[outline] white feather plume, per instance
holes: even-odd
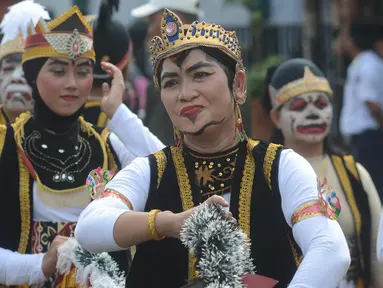
[[[16,38],[21,30],[24,40],[27,36],[28,26],[32,20],[34,26],[36,25],[40,18],[46,20],[50,20],[49,14],[42,5],[34,2],[34,0],[24,0],[8,8],[8,12],[4,16],[2,21],[0,24],[0,29],[4,35],[0,45],[2,45],[7,42]]]

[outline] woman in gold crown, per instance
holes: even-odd
[[[145,158],[138,158],[120,172],[106,185],[104,193],[122,195],[126,202],[115,198],[94,200],[82,213],[74,235],[84,248],[96,252],[121,250],[137,244],[137,251],[127,279],[127,287],[157,287],[178,288],[197,276],[198,265],[178,238],[185,219],[193,212],[193,207],[204,201],[217,202],[229,208],[241,228],[251,240],[251,252],[258,274],[277,279],[281,287],[335,287],[347,270],[350,260],[346,241],[336,219],[340,209],[318,196],[330,195],[334,203],[338,204],[334,193],[328,194],[329,187],[323,185],[319,194],[315,173],[307,161],[296,153],[281,146],[248,139],[244,132],[238,105],[244,102],[246,97],[246,77],[241,60],[240,47],[234,32],[226,31],[218,25],[196,22],[190,25],[183,25],[176,15],[166,9],[162,19],[162,38],[154,37],[151,51],[154,65],[154,80],[161,92],[161,97],[174,125],[178,145],[168,147]],[[300,250],[305,255],[301,262]],[[99,230],[106,231],[100,236]]]
[[[125,166],[137,156],[144,156],[163,148],[162,143],[143,126],[141,121],[122,104],[122,96],[124,89],[122,74],[116,67],[108,63],[103,63],[104,69],[114,77],[112,85],[104,85],[103,107],[106,113],[111,119],[110,128],[115,134],[91,125],[79,117],[92,87],[95,54],[93,50],[91,28],[75,5],[58,18],[48,23],[40,20],[35,27],[30,26],[22,61],[25,77],[31,87],[35,105],[33,113],[22,114],[12,125],[0,126],[0,185],[1,189],[0,214],[5,221],[0,238],[0,284],[11,285],[28,285],[55,282],[56,287],[76,287],[72,275],[56,278],[57,247],[72,234],[80,213],[92,200],[85,184],[88,174],[98,167],[116,171]],[[119,253],[115,255],[121,269],[127,269],[128,253]]]

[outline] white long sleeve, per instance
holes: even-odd
[[[44,254],[21,254],[17,252],[13,252],[6,249],[0,248],[0,284],[8,286],[30,284],[28,285],[36,284],[40,284],[47,280],[46,279],[42,271],[42,263]]]
[[[304,253],[305,258],[294,277],[290,287],[327,287],[336,287],[339,282],[348,269],[350,257],[346,241],[342,231],[338,223],[323,216],[319,216],[301,221],[293,227],[294,237]],[[122,214],[128,212],[129,208],[116,198],[104,198],[92,202],[82,213],[76,229],[75,235],[80,244],[86,249],[93,252],[111,251],[120,250],[113,237],[113,229],[116,221]],[[281,154],[279,169],[279,184],[282,201],[282,209],[287,222],[291,225],[290,219],[294,212],[304,203],[318,199],[318,193],[315,173],[309,163],[302,157],[291,150],[284,150]],[[147,200],[150,182],[150,168],[147,158],[137,158],[129,165],[118,173],[112,181],[108,183],[107,188],[115,190],[123,194],[131,203],[135,211],[143,211]],[[103,231],[102,235],[98,231]]]
[[[137,157],[143,157],[151,154],[164,148],[164,144],[155,136],[150,132],[148,128],[144,126],[141,120],[132,112],[129,109],[125,104],[121,104],[113,116],[108,125],[108,129],[112,132],[117,135],[117,136],[125,146],[128,151]]]
[[[351,261],[349,251],[345,237],[338,223],[323,216],[318,216],[303,220],[294,225],[293,230],[293,234],[296,241],[303,253],[304,257],[302,262],[288,287],[296,288],[300,287],[309,288],[320,287],[333,288],[337,287],[342,278],[346,273]],[[316,175],[312,167],[304,158],[289,149],[284,156],[280,158],[279,181],[279,185],[282,201],[282,207],[287,223],[291,226],[291,217],[296,210],[303,204],[310,201],[318,199],[318,195]]]

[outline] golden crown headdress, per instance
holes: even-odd
[[[22,62],[43,57],[50,57],[76,59],[76,58],[81,57],[88,58],[95,61],[95,53],[93,48],[92,29],[86,18],[82,14],[78,7],[76,5],[57,18],[47,23],[42,19],[40,19],[36,26],[30,25],[28,31],[28,36],[25,43],[25,48]]]
[[[240,45],[235,32],[233,31],[227,31],[219,25],[196,21],[191,24],[183,24],[178,16],[173,12],[165,8],[161,22],[161,37],[156,36],[152,39],[151,44],[150,51],[152,58],[155,85],[159,88],[159,81],[158,68],[161,60],[186,50],[202,46],[216,48],[220,50],[231,58],[237,63],[238,67],[243,68]]]
[[[16,53],[23,53],[24,49],[24,39],[22,34],[20,30],[20,32],[19,35],[15,38],[16,39],[10,40],[0,46],[0,60],[4,58],[5,56]]]
[[[316,91],[328,93],[331,97],[334,94],[327,79],[326,78],[317,76],[313,74],[308,66],[305,66],[304,71],[304,77],[293,81],[286,84],[279,89],[277,89],[269,85],[269,92],[271,97],[273,109],[275,111],[285,103],[291,99],[301,94],[311,92],[316,92]]]

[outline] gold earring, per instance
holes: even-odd
[[[240,142],[248,138],[245,130],[239,105],[236,102],[235,106],[236,105],[235,111],[236,117],[236,128],[238,133],[237,134]]]

